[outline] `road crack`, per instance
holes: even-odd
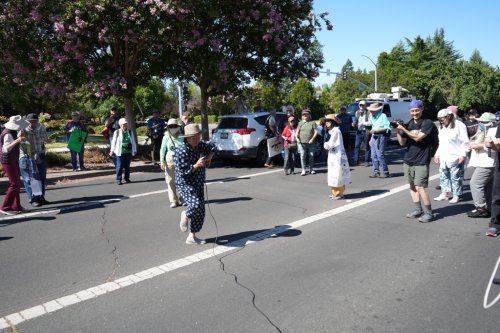
[[[114,266],[110,275],[106,278],[105,282],[110,282],[114,280],[117,271],[120,267],[119,257],[118,255],[117,246],[112,242],[105,229],[105,227],[108,221],[106,217],[106,208],[103,209],[103,214],[101,215],[101,219],[102,221],[100,230],[101,232],[101,236],[103,236],[107,243],[112,249],[111,253],[113,257],[114,262]]]

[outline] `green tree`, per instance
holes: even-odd
[[[311,104],[315,97],[315,90],[313,86],[310,81],[304,78],[300,78],[297,82],[293,87],[290,97],[290,102],[295,106],[300,109],[309,108]]]

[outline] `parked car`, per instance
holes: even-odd
[[[223,159],[237,159],[239,158],[255,160],[258,165],[264,165],[268,156],[267,143],[265,136],[265,123],[269,115],[269,112],[259,112],[255,113],[240,114],[221,116],[217,128],[212,131],[212,140],[216,146],[216,155]],[[278,127],[281,131],[287,122],[286,114],[281,112],[276,112],[276,118]]]
[[[495,113],[496,119],[498,122],[500,119],[500,111],[498,111]]]

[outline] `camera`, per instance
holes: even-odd
[[[396,128],[400,125],[401,125],[405,126],[404,125],[403,121],[399,120],[394,120],[396,121],[392,121],[391,120],[390,125],[392,128]]]

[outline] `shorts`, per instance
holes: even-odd
[[[404,164],[404,174],[410,184],[413,184],[420,187],[427,188],[429,179],[429,165],[421,165],[411,166],[405,163]]]

